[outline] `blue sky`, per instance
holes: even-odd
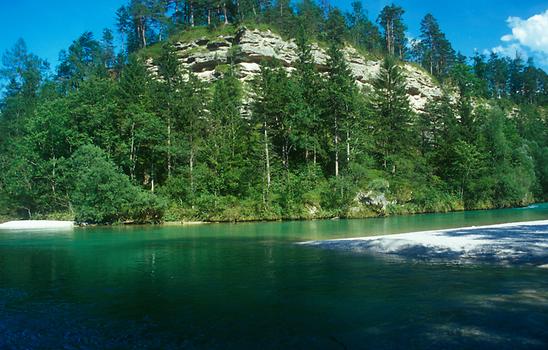
[[[409,35],[415,37],[419,35],[420,19],[430,11],[438,20],[441,26],[456,49],[467,55],[472,55],[475,49],[480,51],[496,49],[504,53],[513,54],[516,49],[522,51],[524,55],[535,57],[537,64],[548,70],[548,32],[543,25],[548,25],[548,0],[460,0],[456,1],[434,0],[400,0],[394,2],[404,7],[406,11],[404,18],[409,28]],[[32,52],[56,65],[59,51],[68,47],[73,40],[86,30],[93,31],[98,37],[104,27],[114,27],[114,12],[127,0],[95,0],[91,1],[63,0],[0,0],[0,53],[11,47],[19,37],[23,38]],[[369,17],[375,19],[382,7],[393,2],[385,0],[364,0],[364,4],[369,13]],[[345,9],[349,9],[351,0],[335,0],[331,2]],[[547,12],[545,17],[535,17],[533,21],[525,21],[531,17]],[[512,35],[510,24],[514,29],[516,34]],[[514,20],[506,22],[512,16]],[[505,41],[500,40],[505,35]]]

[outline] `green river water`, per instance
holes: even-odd
[[[383,234],[520,221],[548,219],[548,204],[526,208],[353,220],[200,225],[196,226],[151,226],[78,228],[71,231],[0,231],[0,349],[245,349],[425,349],[548,349],[548,270],[526,265],[432,263],[390,260],[368,255],[297,245],[299,241]]]

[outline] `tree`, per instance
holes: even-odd
[[[501,57],[496,53],[492,52],[489,58],[487,65],[487,77],[490,91],[492,96],[500,99],[501,98],[507,96],[508,69],[508,63],[506,59]]]
[[[480,54],[476,52],[472,58],[473,63],[472,65],[473,71],[475,75],[478,79],[478,90],[477,92],[479,96],[487,98],[489,96],[488,85],[488,68],[485,56]]]
[[[154,190],[156,172],[158,168],[157,164],[158,150],[162,142],[162,129],[160,119],[153,109],[153,94],[152,81],[145,65],[136,56],[131,56],[121,75],[118,92],[120,100],[118,114],[120,119],[119,126],[123,142],[119,147],[119,162],[127,172],[133,181],[139,180],[150,185],[151,190]]]
[[[508,84],[510,96],[515,100],[519,100],[523,97],[524,93],[524,72],[525,66],[523,61],[519,53],[516,53],[515,58],[510,61],[508,68],[509,79]]]
[[[194,174],[201,145],[204,141],[205,125],[207,121],[204,117],[206,115],[207,97],[206,85],[197,78],[192,72],[189,71],[184,74],[189,78],[178,93],[178,98],[181,118],[176,121],[175,128],[182,131],[182,142],[180,146],[181,157],[185,158],[188,166],[188,176],[190,191],[190,201],[192,204],[196,193],[195,174]]]
[[[7,82],[5,93],[5,97],[0,104],[2,115],[1,122],[3,130],[2,134],[4,137],[15,136],[20,136],[26,119],[31,116],[34,109],[39,100],[39,95],[40,89],[45,80],[49,66],[46,62],[28,51],[25,42],[20,38],[12,49],[6,51],[2,56],[2,67],[0,70],[0,79]],[[5,137],[0,143],[7,140]]]
[[[177,53],[175,47],[170,42],[163,44],[161,54],[156,63],[158,66],[158,72],[162,79],[157,85],[158,89],[157,109],[161,111],[166,127],[166,154],[167,176],[171,177],[172,171],[174,166],[173,161],[173,151],[174,153],[173,137],[176,132],[174,125],[177,119],[182,119],[181,110],[176,102],[178,93],[184,88],[183,72],[179,63]]]
[[[305,0],[297,3],[297,11],[299,23],[304,33],[308,35],[312,38],[318,38],[325,20],[322,10],[313,0]]]
[[[161,220],[163,212],[162,206],[152,196],[133,185],[128,177],[124,175],[100,148],[92,145],[84,145],[77,150],[71,158],[70,185],[70,198],[74,208],[76,221],[83,223],[113,223],[119,221],[155,222]]]
[[[241,101],[243,93],[240,81],[235,76],[231,69],[223,78],[215,83],[212,100],[209,104],[210,117],[208,121],[206,142],[204,143],[203,152],[206,163],[212,174],[208,179],[207,187],[217,199],[220,196],[239,196],[243,192],[242,182],[249,170],[246,166],[246,159],[248,152],[250,132],[249,126],[241,116]]]
[[[326,40],[331,43],[338,45],[342,45],[345,38],[346,32],[346,26],[344,17],[338,8],[334,8],[329,11],[327,21],[326,19],[325,30]]]
[[[452,64],[455,59],[455,53],[445,35],[441,30],[437,21],[431,14],[427,14],[421,22],[421,39],[417,45],[418,54],[418,58],[422,65],[426,69],[432,74],[438,77],[443,77],[448,73]]]
[[[296,84],[287,76],[287,72],[280,65],[275,63],[273,67],[266,67],[262,68],[260,76],[255,83],[256,91],[255,100],[253,104],[253,115],[256,125],[259,126],[263,137],[262,141],[264,153],[265,174],[266,186],[264,192],[268,197],[272,180],[272,174],[271,170],[274,157],[280,159],[284,170],[288,171],[290,167],[290,154],[295,151],[296,145],[292,136],[293,126],[295,122],[295,116],[300,116],[299,105],[296,101]]]
[[[60,63],[57,72],[57,78],[64,87],[65,91],[77,90],[82,82],[94,76],[106,76],[106,67],[104,59],[105,55],[99,42],[94,39],[92,32],[86,32],[70,45],[68,52],[62,51],[60,55]]]
[[[471,67],[465,64],[457,63],[452,68],[450,75],[450,79],[458,89],[457,109],[459,117],[461,137],[468,142],[473,142],[477,136],[478,132],[474,118],[472,102],[472,97],[481,94],[482,86],[472,71]]]
[[[106,70],[110,70],[115,68],[116,62],[116,58],[114,40],[114,35],[110,29],[104,29],[102,38],[101,42],[102,58],[102,62]]]
[[[466,189],[469,188],[469,181],[479,173],[481,164],[483,160],[481,154],[475,145],[461,140],[456,143],[453,148],[454,157],[454,161],[452,164],[452,170],[459,184],[459,194],[462,201],[464,203],[466,199]]]
[[[362,47],[370,51],[376,52],[380,50],[382,46],[382,39],[378,27],[367,18],[367,14],[363,7],[362,2],[356,0],[351,3],[352,11],[346,15],[349,29],[349,35],[353,44],[358,47]]]
[[[35,97],[39,87],[43,81],[49,68],[48,63],[28,51],[25,41],[19,38],[12,49],[6,51],[2,56],[2,67],[0,70],[0,80],[8,81],[8,96],[12,96],[20,92],[27,98]]]
[[[333,142],[331,147],[334,159],[334,173],[337,178],[339,176],[340,166],[341,143],[346,143],[346,164],[350,163],[351,157],[351,150],[350,143],[356,127],[356,119],[355,100],[357,91],[354,78],[347,64],[342,51],[340,47],[334,43],[330,46],[328,62],[328,78],[326,90],[326,96],[324,109],[325,119],[330,125],[330,132]]]
[[[414,146],[413,135],[411,131],[412,114],[407,97],[405,79],[400,67],[396,63],[393,58],[387,57],[383,62],[379,75],[374,82],[374,92],[371,106],[375,116],[374,124],[375,128],[374,132],[378,151],[382,165],[385,170],[389,170],[394,174],[396,173],[397,163],[396,156],[408,153]]]
[[[377,21],[383,29],[386,52],[391,55],[399,57],[401,59],[405,59],[407,40],[405,34],[406,27],[403,21],[403,15],[405,12],[402,7],[394,5],[384,7],[378,17]]]
[[[322,81],[315,64],[310,45],[306,38],[304,27],[297,38],[298,58],[295,71],[292,76],[296,81],[297,87],[299,91],[299,96],[302,107],[300,108],[301,114],[296,122],[294,134],[297,134],[298,142],[298,147],[305,152],[304,158],[308,162],[312,153],[313,165],[317,164],[318,153],[323,153],[321,149],[322,141],[322,131],[323,129],[321,121],[322,106],[317,97],[318,93],[322,90]],[[311,134],[310,130],[317,130]]]

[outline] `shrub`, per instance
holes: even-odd
[[[108,157],[106,153],[98,147],[91,145],[83,145],[71,157],[69,176],[69,194],[75,213],[75,220],[80,223],[92,223],[96,224],[111,223],[122,221],[147,222],[156,222],[161,220],[163,212],[163,206],[155,196],[132,184],[128,176],[122,173]]]

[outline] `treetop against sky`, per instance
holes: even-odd
[[[407,35],[411,38],[419,37],[420,30],[420,22],[426,13],[432,13],[437,19],[455,49],[468,56],[476,52],[485,53],[492,50],[512,57],[518,52],[525,60],[532,56],[539,67],[548,70],[548,5],[545,0],[510,1],[490,0],[468,0],[452,1],[424,0],[419,2],[410,0],[393,1],[405,9],[404,19],[408,27]],[[55,67],[58,62],[59,51],[68,47],[74,39],[86,31],[92,31],[99,37],[103,29],[108,27],[114,29],[116,9],[125,4],[126,0],[105,0],[85,1],[51,0],[46,2],[37,0],[24,0],[18,1],[0,0],[0,52],[4,52],[14,44],[19,37],[26,41],[30,51],[47,60]],[[392,2],[387,0],[363,1],[369,17],[374,20],[384,6]],[[351,0],[332,0],[331,4],[346,10],[350,9]]]

